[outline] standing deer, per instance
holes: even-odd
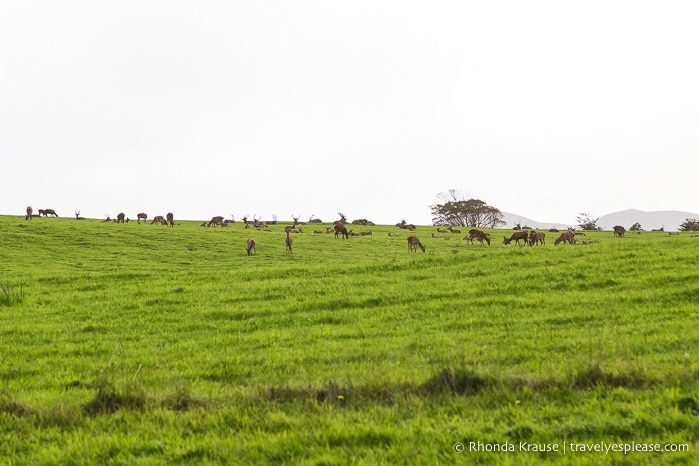
[[[346,227],[345,228],[344,224],[338,224],[335,224],[334,228],[335,232],[335,238],[338,238],[339,235],[343,235],[341,236],[345,238],[343,239],[347,239],[349,238],[349,234]]]
[[[534,244],[544,245],[545,243],[545,233],[543,232],[536,232],[533,230],[531,230],[529,236],[529,243],[530,247],[536,245]]]
[[[290,230],[291,230],[290,226],[285,228],[286,234],[285,244],[286,246],[286,253],[292,253],[292,249],[293,239],[290,235]]]
[[[85,218],[80,216],[80,211],[75,211],[76,219],[77,220],[85,220]]]
[[[167,220],[162,216],[155,216],[151,222],[151,225],[156,224],[167,225]]]
[[[426,247],[422,244],[417,236],[409,236],[407,239],[409,252],[416,252],[419,246],[424,254]]]
[[[248,256],[252,255],[252,251],[254,251],[255,255],[257,254],[256,251],[256,242],[253,238],[249,238],[247,241],[247,252]]]
[[[137,216],[137,222],[139,225],[141,220],[143,220],[145,222],[147,219],[147,214],[145,213],[138,213]]]
[[[167,220],[167,225],[168,223],[170,227],[174,227],[174,216],[172,212],[168,212],[166,216]]]
[[[614,232],[614,236],[623,237],[625,233],[626,229],[622,226],[614,226],[613,228]]]
[[[222,216],[215,216],[208,222],[207,226],[210,227],[213,225],[214,227],[218,225],[219,226],[223,226],[224,217]]]
[[[117,215],[115,223],[125,223],[125,213],[122,212]]]
[[[513,233],[511,237],[510,238],[504,237],[504,239],[503,244],[507,245],[511,244],[512,241],[515,241],[517,245],[520,245],[520,240],[524,241],[524,244],[527,244],[529,235],[527,231],[518,231],[514,233]]]
[[[27,206],[25,220],[30,220],[32,219],[33,209],[31,206]]]
[[[568,231],[561,234],[558,239],[555,240],[554,245],[555,246],[562,242],[565,243],[571,244],[575,244],[576,240],[575,239],[575,233],[571,231]]]
[[[468,238],[464,238],[472,243],[476,240],[483,244],[484,240],[490,247],[490,238],[487,233],[477,229],[470,229]]]

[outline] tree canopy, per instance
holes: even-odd
[[[488,205],[484,202],[478,199],[466,199],[466,196],[455,190],[451,190],[447,192],[438,194],[438,198],[442,203],[437,203],[431,206],[433,225],[456,226],[478,228],[494,228],[504,224],[503,215],[497,208]]]

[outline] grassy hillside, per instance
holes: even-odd
[[[547,232],[547,244],[540,247],[505,246],[501,239],[512,231],[492,230],[493,245],[470,244],[454,233],[432,239],[433,227],[417,227],[426,252],[408,253],[405,231],[392,226],[353,227],[373,234],[344,240],[312,232],[327,225],[307,225],[294,238],[294,253],[285,254],[283,223],[264,231],[245,230],[239,222],[228,228],[201,228],[198,222],[181,222],[174,228],[132,222],[119,225],[92,220],[0,218],[0,460],[12,464],[175,464],[179,463],[398,464],[519,464],[612,462],[622,464],[692,463],[698,458],[699,238],[657,232],[614,238],[611,232],[587,232],[575,246],[553,244],[556,234]],[[633,443],[637,449],[655,444],[682,452],[614,452]],[[245,243],[249,236],[256,238],[258,255],[247,257]],[[578,451],[595,446],[609,452]]]

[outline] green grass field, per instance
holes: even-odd
[[[345,240],[312,232],[326,225],[308,225],[294,237],[294,253],[285,254],[283,223],[264,231],[245,230],[240,222],[228,228],[201,228],[198,222],[182,221],[174,228],[132,222],[118,225],[94,220],[1,218],[0,225],[0,464],[525,464],[696,464],[699,460],[699,238],[687,232],[674,237],[660,231],[615,238],[610,231],[587,232],[576,245],[552,245],[557,234],[547,233],[546,246],[534,247],[503,246],[501,237],[512,231],[492,230],[493,245],[468,244],[460,234],[431,238],[434,227],[417,227],[426,252],[408,253],[407,232],[394,226],[354,227],[374,234]],[[257,256],[247,257],[245,241],[250,235],[257,240]],[[619,448],[679,450],[618,452]]]

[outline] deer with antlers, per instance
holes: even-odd
[[[417,236],[409,236],[407,239],[409,252],[416,252],[418,247],[422,250],[423,254],[424,253],[426,248],[422,244]]]
[[[80,216],[80,211],[75,211],[76,219],[77,220],[85,220],[85,218]]]

